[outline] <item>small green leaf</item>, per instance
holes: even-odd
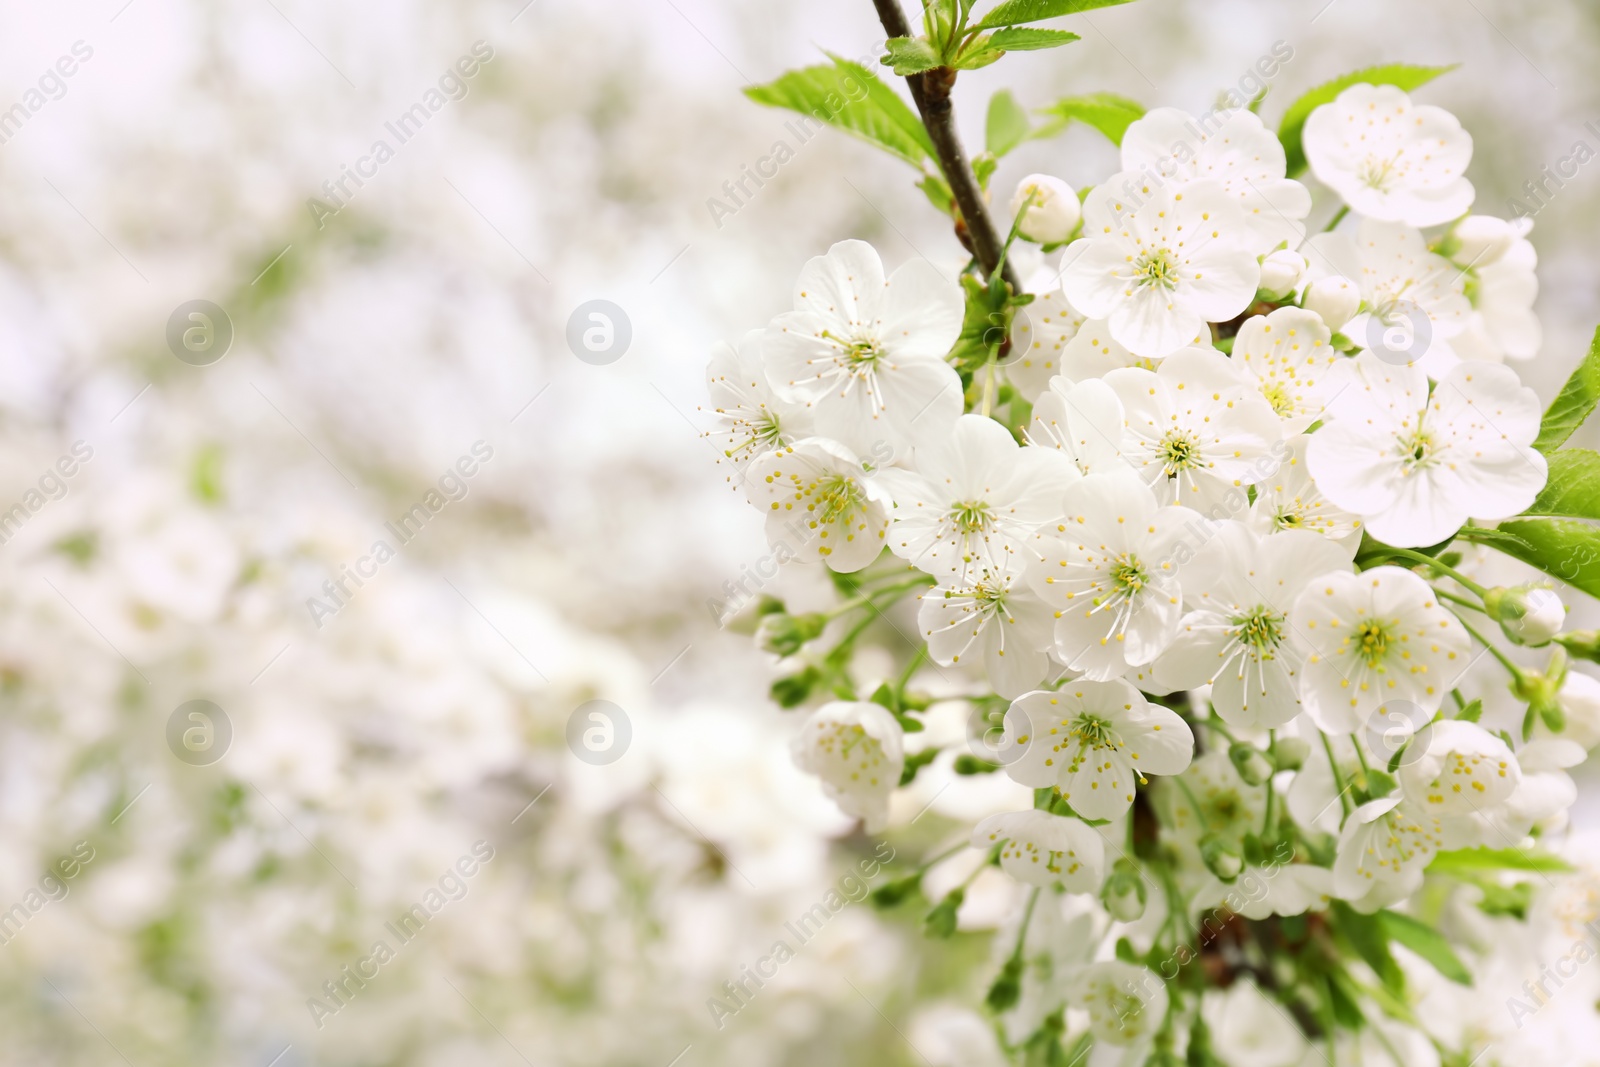
[[[941,176],[930,174],[917,183],[917,188],[923,191],[928,200],[939,210],[948,215],[954,215],[955,211],[953,196],[948,184]]]
[[[1545,488],[1523,515],[1600,519],[1600,453],[1584,449],[1563,449],[1547,455],[1549,474]]]
[[[770,84],[745,88],[745,94],[755,102],[768,106],[788,108],[830,124],[882,148],[917,167],[935,158],[934,148],[920,119],[886,83],[858,64],[835,56],[832,63],[788,72]]]
[[[1332,908],[1336,928],[1377,975],[1385,988],[1403,998],[1404,990],[1403,974],[1388,948],[1385,930],[1378,916],[1362,914],[1340,901],[1333,901]]]
[[[1135,101],[1108,91],[1064,98],[1041,110],[1041,114],[1050,115],[1054,121],[1043,124],[1033,135],[1036,139],[1054,136],[1075,121],[1084,123],[1100,131],[1114,144],[1120,146],[1128,126],[1145,114],[1145,108]]]
[[[987,151],[996,158],[1003,157],[1028,137],[1031,125],[1028,115],[1009,90],[1001,90],[993,95],[989,101],[985,130]]]
[[[983,29],[1019,25],[1129,2],[1129,0],[1005,0],[987,14],[974,28]]]
[[[886,41],[887,53],[880,61],[883,65],[890,66],[896,75],[906,76],[937,68],[943,65],[943,59],[926,38],[897,37]]]
[[[1445,977],[1464,986],[1472,986],[1471,974],[1445,938],[1432,928],[1406,915],[1386,910],[1378,912],[1382,928],[1389,940],[1402,945],[1424,959]]]
[[[1493,531],[1471,528],[1460,533],[1467,539],[1486,543],[1571,585],[1594,596],[1600,596],[1600,526],[1567,519],[1533,518],[1503,522]]]
[[[988,38],[989,46],[1004,51],[1042,50],[1061,46],[1081,39],[1079,35],[1070,32],[1052,29],[1028,27],[1014,27],[999,30]]]
[[[1390,64],[1352,72],[1312,89],[1291,104],[1280,123],[1279,135],[1287,157],[1287,175],[1292,178],[1305,170],[1307,165],[1302,142],[1303,128],[1308,117],[1318,107],[1331,102],[1345,89],[1355,84],[1392,85],[1409,92],[1454,69],[1455,65],[1436,67]]]
[[[1513,870],[1544,873],[1568,873],[1574,869],[1560,858],[1550,854],[1522,849],[1495,849],[1479,847],[1438,853],[1427,868],[1429,873],[1451,874],[1484,871]]]
[[[1600,398],[1600,329],[1596,330],[1589,352],[1569,378],[1543,417],[1539,434],[1534,443],[1535,448],[1548,454],[1565,442],[1594,409]]]

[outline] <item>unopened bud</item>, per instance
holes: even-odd
[[[1260,786],[1268,780],[1274,772],[1273,764],[1267,755],[1254,746],[1244,742],[1236,742],[1229,748],[1229,758],[1242,780],[1250,786]]]
[[[1517,223],[1489,216],[1471,215],[1459,222],[1447,237],[1443,249],[1444,253],[1461,267],[1481,268],[1497,262],[1511,249],[1521,235]]]
[[[965,893],[964,888],[958,887],[953,889],[925,916],[924,929],[927,936],[937,938],[946,939],[952,936],[956,930],[959,910],[964,901]]]
[[[1542,585],[1531,584],[1514,587],[1496,587],[1488,591],[1484,598],[1485,611],[1499,622],[1503,631],[1514,643],[1538,647],[1547,644],[1559,633],[1565,620],[1566,608],[1558,594],[1552,588]]]
[[[782,612],[775,612],[763,616],[756,630],[756,642],[763,650],[785,657],[793,655],[807,642],[821,635],[827,623],[827,618],[819,613],[811,613],[795,616]]]
[[[1283,249],[1271,253],[1262,259],[1259,289],[1263,294],[1273,299],[1280,299],[1297,290],[1310,266],[1306,257],[1295,251]]]
[[[1035,174],[1022,179],[1009,205],[1013,217],[1023,211],[1019,231],[1024,238],[1046,245],[1053,245],[1066,241],[1077,227],[1081,217],[1081,206],[1076,192],[1064,181],[1047,175]]]
[[[1361,302],[1360,291],[1355,284],[1342,277],[1330,276],[1312,283],[1307,289],[1302,302],[1303,307],[1318,314],[1331,331],[1337,332],[1357,313]]]
[[[1128,923],[1138,920],[1144,913],[1147,901],[1145,881],[1133,863],[1126,859],[1120,859],[1116,863],[1102,888],[1101,895],[1102,902],[1112,917],[1118,921]]]
[[[1302,738],[1286,737],[1277,739],[1274,748],[1274,758],[1278,770],[1297,770],[1301,768],[1310,752],[1310,745]]]
[[[1199,843],[1201,854],[1206,866],[1220,879],[1225,882],[1232,882],[1242,871],[1244,863],[1240,847],[1235,843],[1213,832],[1203,836]]]
[[[1572,657],[1593,662],[1600,662],[1600,631],[1590,630],[1574,631],[1557,635],[1555,639]]]

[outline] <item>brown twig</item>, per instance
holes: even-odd
[[[979,262],[986,276],[992,275],[1000,263],[1004,244],[994,225],[975,175],[956,132],[951,96],[957,72],[947,67],[941,67],[906,77],[906,82],[936,151],[938,162],[954,198],[959,215],[956,224],[957,236]],[[897,0],[873,0],[883,28],[891,38],[912,36],[912,30]],[[1001,275],[1015,292],[1021,292],[1021,286],[1008,259]]]

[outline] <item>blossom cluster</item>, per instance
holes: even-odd
[[[1531,224],[1472,214],[1471,138],[1454,116],[1391,85],[1359,83],[1310,111],[1302,136],[1312,182],[1291,177],[1283,142],[1247,107],[1196,118],[1169,107],[1146,112],[1121,137],[1121,170],[1083,192],[1048,174],[1025,177],[1010,202],[1012,264],[1028,267],[1005,344],[969,361],[972,313],[962,287],[922,259],[888,272],[870,244],[845,240],[804,266],[789,310],[714,357],[709,374],[718,445],[737,484],[800,564],[826,567],[846,600],[832,612],[792,613],[774,599],[759,606],[758,640],[803,666],[773,689],[782,704],[818,703],[795,733],[795,759],[871,834],[892,826],[895,793],[938,753],[915,744],[930,699],[970,703],[985,757],[961,756],[956,773],[1001,775],[1034,792],[1031,809],[993,814],[971,827],[971,846],[1032,892],[990,1002],[1019,1046],[1054,1014],[1057,1037],[1081,1023],[1095,1063],[1202,1062],[1297,1063],[1315,1040],[1341,1062],[1438,1064],[1468,1042],[1419,1022],[1386,943],[1404,945],[1447,973],[1460,961],[1420,905],[1425,878],[1463,855],[1517,857],[1563,826],[1576,793],[1568,773],[1600,736],[1596,682],[1566,664],[1563,599],[1536,571],[1476,545],[1535,503],[1549,481],[1538,399],[1508,364],[1540,350]],[[845,666],[858,634],[914,592],[916,637],[904,672],[865,697]],[[1060,928],[1068,915],[1088,926],[1043,950],[1051,978],[1023,967],[1042,924]],[[1176,978],[1195,955],[1209,960],[1199,988]],[[1556,649],[1544,673],[1523,666],[1527,648]],[[1333,221],[1317,233],[1307,223],[1324,201]]]

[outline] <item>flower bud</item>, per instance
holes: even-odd
[[[820,635],[827,624],[827,618],[819,612],[793,616],[781,611],[762,616],[755,635],[757,643],[763,650],[785,657],[795,654],[804,644]]]
[[[1023,969],[1023,960],[1018,956],[1014,956],[1006,962],[997,978],[986,995],[986,1002],[989,1008],[996,1013],[1001,1013],[1016,1005],[1020,998]]]
[[[918,872],[886,883],[873,889],[869,895],[869,899],[873,906],[879,909],[889,909],[901,903],[917,890],[922,874]]]
[[[1303,307],[1318,314],[1331,331],[1338,331],[1357,313],[1361,302],[1360,291],[1355,284],[1341,277],[1330,276],[1312,283],[1306,290],[1302,303]]]
[[[924,927],[926,936],[943,939],[951,937],[956,930],[959,910],[964,901],[965,890],[959,886],[951,891],[925,916]]]
[[[794,708],[805,702],[825,680],[822,670],[813,665],[806,667],[795,674],[774,680],[770,687],[770,697],[782,708]]]
[[[1555,639],[1572,657],[1593,662],[1600,662],[1600,631],[1590,629],[1559,634]]]
[[[1560,733],[1566,725],[1566,714],[1557,698],[1566,677],[1564,654],[1560,648],[1546,672],[1525,669],[1513,680],[1512,689],[1517,698],[1528,703],[1528,710],[1523,722],[1522,735],[1524,741],[1531,738],[1535,721],[1541,721],[1553,733]]]
[[[1244,862],[1240,847],[1235,843],[1212,831],[1201,838],[1199,845],[1202,857],[1209,870],[1224,882],[1232,882],[1242,871]]]
[[[1471,215],[1459,222],[1447,238],[1445,250],[1447,255],[1460,266],[1482,268],[1498,261],[1510,250],[1520,236],[1517,226],[1510,221],[1489,216]]]
[[[1022,179],[1010,203],[1012,217],[1023,211],[1019,232],[1024,238],[1046,245],[1058,244],[1067,240],[1077,227],[1081,216],[1081,206],[1076,192],[1065,182],[1051,176],[1035,174]]]
[[[1502,630],[1514,643],[1538,647],[1547,644],[1559,633],[1565,620],[1566,609],[1558,594],[1548,586],[1528,584],[1510,588],[1498,587],[1489,590],[1484,599],[1486,611],[1501,624]]]
[[[1274,772],[1273,763],[1267,755],[1254,746],[1244,742],[1236,742],[1229,748],[1229,758],[1242,780],[1248,785],[1259,786],[1268,780]]]
[[[1119,859],[1101,889],[1101,900],[1110,915],[1117,921],[1128,923],[1138,920],[1144,913],[1147,901],[1146,882],[1132,862],[1126,859]]]
[[[1283,249],[1271,253],[1262,259],[1259,290],[1273,299],[1280,299],[1291,293],[1299,287],[1309,267],[1306,257],[1297,252]]]
[[[1297,770],[1301,768],[1310,752],[1310,746],[1304,739],[1292,737],[1277,738],[1274,749],[1274,759],[1278,770]]]

